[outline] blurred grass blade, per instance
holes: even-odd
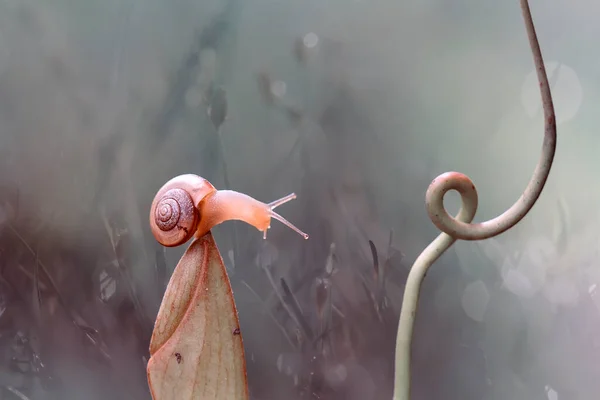
[[[256,292],[246,281],[242,280],[241,282],[257,299],[261,304],[263,308],[269,315],[276,326],[277,326],[292,348],[296,349],[297,347],[296,343],[293,342],[286,330],[278,320],[273,313],[272,310],[267,307],[263,299]]]
[[[377,250],[375,245],[372,240],[368,241],[373,261],[373,263],[375,282],[378,283],[379,281],[379,273],[380,275],[379,268],[379,260]]]
[[[229,280],[220,254],[210,232],[203,237],[193,241],[177,265],[167,287],[156,321],[150,345],[150,358],[147,369],[149,386],[154,400],[190,400],[194,399],[213,400],[245,400],[249,398],[243,345],[236,308]]]
[[[286,281],[282,278],[280,278],[281,286],[283,290],[283,298],[286,303],[294,314],[295,318],[306,337],[310,341],[314,341],[314,335],[312,330],[304,315],[299,303],[297,299],[294,295]]]
[[[18,398],[22,400],[31,400],[26,396],[22,393],[22,392],[11,386],[5,386],[8,391],[12,393]]]
[[[37,322],[40,326],[42,324],[41,311],[41,297],[39,281],[39,258],[36,252],[36,257],[34,265],[33,284],[32,291],[33,289],[32,296],[32,301],[33,313]]]

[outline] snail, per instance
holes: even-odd
[[[215,226],[227,220],[238,220],[243,221],[253,226],[263,233],[263,238],[266,239],[267,231],[270,227],[271,219],[276,219],[293,230],[306,239],[308,235],[274,211],[275,208],[296,198],[294,192],[272,203],[263,203],[245,194],[230,190],[218,190],[207,180],[197,175],[191,174],[185,174],[176,177],[166,182],[157,193],[152,203],[150,211],[150,224],[153,235],[160,244],[167,247],[172,247],[180,245],[186,242],[194,236],[198,238],[204,236]]]

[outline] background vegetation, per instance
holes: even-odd
[[[241,321],[253,399],[391,399],[393,347],[403,284],[412,261],[437,233],[424,211],[424,193],[431,179],[448,169],[466,173],[476,182],[480,196],[480,220],[495,216],[513,202],[527,182],[538,157],[543,128],[535,88],[526,83],[533,68],[517,2],[370,1],[162,0],[0,0],[0,399],[149,399],[145,369],[150,332],[169,275],[184,249],[162,249],[149,234],[147,212],[155,192],[167,179],[182,173],[197,173],[221,188],[227,185],[267,202],[295,190],[299,197],[283,214],[312,236],[308,242],[275,224],[266,242],[253,228],[229,222],[214,231],[230,273]],[[600,32],[595,20],[600,5],[591,0],[574,3],[563,0],[549,4],[533,0],[531,5],[553,88],[559,126],[558,152],[547,190],[523,224],[498,238],[480,243],[459,243],[434,266],[425,283],[415,341],[415,399],[592,399],[598,394],[600,318],[598,312],[599,255],[597,159],[600,60],[591,46]]]

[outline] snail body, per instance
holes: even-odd
[[[181,245],[193,237],[202,237],[215,226],[228,220],[238,220],[243,221],[253,226],[263,233],[264,239],[272,218],[278,220],[308,240],[308,235],[300,230],[274,211],[275,208],[296,198],[294,193],[270,203],[263,203],[245,194],[230,190],[218,190],[207,180],[197,175],[191,174],[184,174],[171,179],[160,188],[152,203],[150,211],[150,224],[152,232],[157,241],[164,246],[171,247]]]

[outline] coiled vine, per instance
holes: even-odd
[[[430,219],[442,232],[418,257],[410,270],[405,289],[397,334],[395,363],[394,400],[410,400],[410,370],[411,344],[418,301],[421,285],[429,267],[458,239],[471,241],[487,239],[498,235],[517,225],[533,207],[545,186],[554,158],[556,146],[556,123],[553,102],[543,59],[532,18],[528,0],[519,0],[540,87],[544,115],[545,127],[541,157],[527,186],[520,198],[506,211],[498,217],[479,223],[471,223],[477,211],[478,197],[476,189],[470,178],[458,172],[447,172],[434,179],[426,192],[426,206]],[[452,189],[461,195],[461,207],[456,217],[450,216],[446,210],[443,202],[445,194]]]

